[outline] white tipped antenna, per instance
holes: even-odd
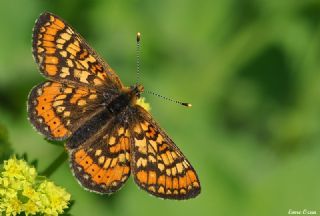
[[[136,68],[137,72],[136,76],[136,82],[137,86],[139,84],[140,74],[140,47],[141,33],[139,32],[137,32],[136,37],[136,59],[137,57]],[[169,101],[173,102],[177,104],[179,104],[186,107],[192,107],[192,104],[190,103],[183,102],[166,97],[154,92],[149,91],[145,91],[145,92],[156,96],[166,100]]]
[[[137,86],[139,84],[140,74],[140,45],[141,33],[139,32],[137,32],[136,39],[136,58],[137,60],[136,65],[137,69],[136,67],[137,72],[135,73],[137,73],[136,76],[137,76],[136,78],[136,82]]]
[[[147,90],[146,92],[145,90],[145,92],[156,96],[169,101],[173,102],[177,104],[179,104],[186,107],[192,107],[192,104],[191,103],[183,102],[169,98],[161,95],[157,93],[153,92]]]

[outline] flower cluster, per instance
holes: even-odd
[[[12,158],[4,162],[0,169],[0,213],[5,213],[5,215],[16,215],[23,212],[27,215],[43,214],[46,215],[57,215],[62,213],[68,207],[68,203],[70,199],[70,194],[66,192],[63,188],[57,186],[52,182],[48,181],[45,177],[38,176],[35,168],[30,166],[23,160],[19,160],[15,158]]]

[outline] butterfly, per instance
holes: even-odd
[[[65,146],[69,154],[71,170],[78,181],[85,189],[102,194],[112,194],[121,188],[132,173],[134,180],[139,187],[155,196],[167,199],[187,199],[195,197],[200,193],[200,182],[194,169],[184,155],[165,132],[160,127],[147,110],[136,103],[144,89],[140,83],[129,87],[124,86],[118,76],[111,68],[87,43],[75,30],[59,17],[46,11],[37,19],[33,31],[33,55],[41,73],[48,80],[34,87],[28,97],[28,117],[33,126],[48,139],[62,141],[66,140]]]

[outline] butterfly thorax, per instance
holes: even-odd
[[[119,113],[124,110],[127,106],[131,105],[132,106],[136,104],[137,99],[141,98],[140,97],[140,94],[143,92],[144,88],[141,84],[137,84],[128,88],[124,88],[122,91],[122,93],[114,99],[107,105],[107,109],[112,113],[116,114]]]

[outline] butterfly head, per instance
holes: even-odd
[[[140,84],[136,84],[136,85],[129,87],[131,88],[132,96],[135,97],[136,97],[136,99],[140,98],[141,93],[144,91],[144,87]]]
[[[126,94],[128,94],[131,101],[131,104],[136,104],[136,102],[140,97],[141,93],[144,91],[144,87],[140,84],[135,84],[137,85],[130,86],[130,89],[128,93]]]

